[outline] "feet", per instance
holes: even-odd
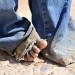
[[[25,61],[34,61],[34,58],[38,57],[38,55],[42,49],[44,49],[47,45],[47,41],[46,41],[42,39],[39,40],[35,43],[37,44],[33,46],[31,51],[28,52],[25,56]]]

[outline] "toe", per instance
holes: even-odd
[[[38,39],[40,40],[37,40],[36,44],[40,49],[44,49],[47,45],[47,41],[43,39]]]
[[[28,51],[27,56],[28,61],[33,61],[34,59]]]
[[[39,55],[32,50],[30,52],[31,56],[35,58],[35,57],[39,57],[37,56]]]
[[[33,51],[38,54],[40,53],[40,49],[36,46],[34,45],[32,48]]]

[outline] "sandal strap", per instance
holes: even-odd
[[[16,49],[14,53],[14,55],[16,58],[16,60],[24,60],[24,58],[25,54],[31,50],[33,46],[36,42],[39,38],[40,40],[40,37],[33,26],[31,24],[26,34],[24,35],[28,37],[16,48]]]

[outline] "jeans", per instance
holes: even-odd
[[[42,37],[40,38],[47,39],[48,43],[48,46],[43,50],[41,52],[43,56],[55,62],[63,65],[67,65],[71,63],[75,62],[73,58],[72,59],[72,55],[74,57],[73,55],[75,55],[75,38],[74,40],[75,36],[74,37],[75,33],[75,28],[73,32],[72,30],[74,29],[70,29],[71,27],[72,26],[74,26],[69,19],[70,19],[70,12],[71,4],[71,0],[39,0],[41,1],[37,0],[29,0],[29,3],[32,14],[32,22],[40,36]],[[75,27],[72,27],[73,28]]]
[[[30,25],[30,23],[27,19],[23,17],[23,18],[18,16],[16,12],[18,5],[18,0],[0,0],[0,49],[8,52],[9,53],[13,53],[13,52],[16,48],[25,38],[25,34]]]
[[[49,54],[51,50],[50,49],[51,43],[52,43],[54,38],[55,38],[56,33],[57,35],[57,31],[59,32],[59,37],[56,39],[59,40],[60,38],[59,39],[60,36],[64,38],[62,39],[65,39],[65,35],[66,37],[68,31],[68,27],[70,16],[70,10],[71,4],[71,0],[29,0],[29,5],[32,15],[32,22],[38,33],[42,39],[47,39],[48,43],[48,44],[47,48],[43,50],[43,54],[48,52]],[[9,52],[12,53],[17,46],[26,38],[24,37],[27,30],[30,24],[30,23],[27,19],[23,17],[19,17],[19,15],[17,15],[16,11],[18,7],[18,0],[1,0],[0,3],[0,29],[1,27],[0,32],[0,47],[1,49]],[[25,9],[24,11],[26,11]],[[51,57],[50,59],[52,59]]]

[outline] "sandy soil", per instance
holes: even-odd
[[[75,0],[72,0],[71,12],[71,15],[75,23]]]

